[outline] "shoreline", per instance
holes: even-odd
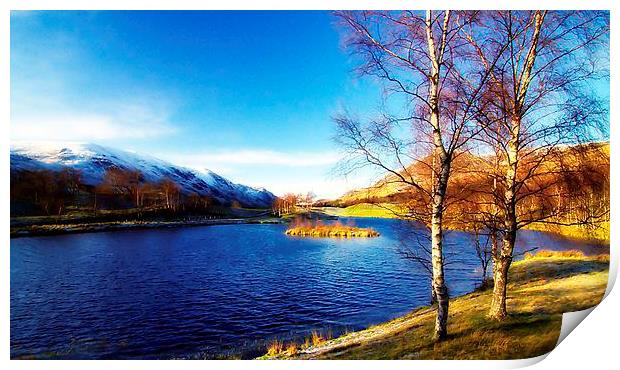
[[[10,239],[24,237],[52,236],[57,235],[132,230],[205,226],[247,224],[289,224],[293,218],[261,215],[262,216],[238,217],[232,217],[216,219],[176,220],[139,220],[84,222],[78,222],[26,224],[16,226],[10,225]],[[538,231],[556,235],[562,238],[579,242],[586,241],[592,241],[604,246],[610,246],[610,240],[588,237],[584,235],[580,237],[565,234],[561,232],[534,228],[526,228],[522,230]],[[338,215],[325,210],[326,206],[311,211],[315,216],[324,217],[328,219],[357,218],[397,219],[393,217],[383,217],[375,215],[370,216],[358,215]],[[446,229],[448,230],[459,231],[454,229]]]
[[[346,218],[370,218],[393,219],[401,219],[395,215],[389,212],[386,207],[378,206],[373,203],[359,203],[359,204],[347,207],[318,207],[316,208],[328,215]],[[577,226],[567,227],[546,228],[535,223],[521,230],[525,230],[538,231],[557,235],[564,238],[577,241],[594,241],[606,245],[610,244],[610,237],[609,230],[602,236],[594,234],[590,234],[582,229],[578,233],[573,229]],[[358,208],[361,204],[365,207],[375,207],[374,212]],[[444,229],[447,231],[464,231],[458,229],[450,228],[449,226]],[[609,229],[608,222],[607,229]]]
[[[342,359],[346,360],[383,359],[520,359],[542,355],[555,349],[561,327],[563,312],[577,311],[596,306],[602,300],[607,286],[609,267],[609,254],[604,258],[594,256],[568,257],[538,257],[516,262],[511,267],[513,279],[509,286],[508,301],[510,316],[505,322],[498,322],[488,318],[487,313],[492,289],[477,290],[451,299],[449,337],[446,341],[435,344],[431,340],[436,308],[432,306],[421,306],[404,315],[388,321],[307,346],[295,343],[298,347],[293,351],[286,350],[288,343],[282,343],[282,350],[278,353],[259,356],[256,360],[277,360]],[[520,327],[519,331],[511,331],[513,327]]]
[[[231,218],[196,220],[151,221],[118,221],[83,223],[77,223],[34,225],[15,227],[11,227],[10,234],[10,238],[49,236],[69,234],[89,233],[115,231],[152,229],[224,225],[251,224],[286,224],[286,220],[274,217],[262,218]]]
[[[172,218],[168,219],[155,217],[144,219],[131,218],[125,217],[121,214],[111,213],[100,216],[105,217],[126,218],[122,220],[115,219],[103,220],[94,220],[87,217],[79,217],[62,220],[55,220],[48,216],[36,216],[44,220],[25,220],[21,217],[11,217],[10,238],[62,235],[66,234],[87,233],[130,230],[187,227],[223,225],[250,224],[288,224],[295,218],[288,215],[278,217],[270,214],[264,210],[243,210],[220,218],[205,218],[201,216],[195,217],[191,216],[187,219],[178,219]],[[310,219],[336,219],[339,217],[310,211]],[[292,216],[306,215],[308,213],[300,213]],[[135,215],[135,211],[130,215]]]

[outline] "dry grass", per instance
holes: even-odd
[[[271,357],[274,357],[282,354],[284,349],[284,343],[278,340],[275,340],[268,346],[267,351],[267,355]]]
[[[609,263],[601,256],[587,257],[560,257],[556,253],[549,257],[538,257],[512,263],[507,303],[510,316],[504,321],[500,322],[489,319],[487,313],[491,297],[491,291],[476,292],[451,300],[448,332],[449,336],[447,340],[437,343],[431,341],[435,312],[433,308],[423,307],[409,314],[386,323],[355,332],[302,349],[294,356],[280,356],[276,358],[315,359],[512,359],[534,357],[549,352],[555,347],[560,331],[562,313],[586,309],[599,303],[606,288]],[[269,355],[263,358],[275,358]]]
[[[550,250],[541,250],[533,254],[528,252],[524,255],[524,259],[543,258],[584,258],[585,256],[583,252],[579,250],[554,251]]]
[[[285,354],[289,356],[293,356],[297,354],[298,352],[298,348],[297,344],[293,343],[288,344],[285,351]]]
[[[528,229],[549,232],[555,233],[569,238],[578,239],[584,239],[588,240],[593,239],[603,242],[609,242],[610,238],[610,221],[604,221],[593,226],[569,225],[571,226],[559,225],[554,225],[543,223],[535,223],[528,226]]]
[[[267,348],[267,354],[262,358],[277,359],[282,359],[293,358],[309,348],[319,346],[330,340],[332,336],[330,331],[324,334],[314,329],[309,336],[305,338],[303,343],[299,344],[295,342],[291,342],[287,344],[285,342],[277,340],[271,342]]]
[[[572,259],[591,260],[595,260],[601,262],[609,262],[609,254],[601,254],[593,256],[587,257],[585,255],[582,251],[578,250],[555,251],[549,250],[541,250],[533,254],[528,252],[524,256],[525,260],[545,258],[547,259],[551,258],[560,259]]]
[[[317,346],[325,342],[327,340],[317,331],[312,331],[311,336],[311,341],[313,346]]]
[[[351,237],[376,237],[380,235],[378,232],[371,228],[359,228],[352,225],[344,225],[339,222],[325,224],[320,221],[312,222],[309,221],[295,220],[290,227],[286,230],[286,234],[291,236],[316,237],[342,237],[346,238]]]

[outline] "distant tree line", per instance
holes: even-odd
[[[229,205],[220,204],[210,196],[193,193],[185,194],[176,182],[170,178],[164,178],[155,182],[147,181],[141,171],[112,167],[106,170],[102,182],[94,186],[83,182],[82,174],[78,169],[66,168],[59,171],[46,170],[16,171],[11,173],[11,215],[63,215],[71,210],[92,211],[136,208],[160,210],[169,213],[207,213],[212,214],[221,213],[221,208]]]
[[[66,211],[66,207],[72,200],[77,198],[83,188],[82,180],[80,171],[68,168],[58,172],[49,170],[25,171],[15,173],[11,173],[11,184],[10,188],[11,206],[11,213],[14,214],[14,208],[18,208],[23,211],[19,213],[35,214],[56,215],[61,214]]]
[[[315,200],[316,196],[313,192],[309,192],[305,194],[301,194],[287,193],[282,196],[275,199],[272,205],[272,211],[274,215],[280,216],[293,213],[300,211],[309,211],[311,207],[315,206]]]

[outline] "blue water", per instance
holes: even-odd
[[[428,274],[417,264],[404,259],[400,252],[405,248],[415,249],[417,244],[402,221],[383,219],[356,219],[357,226],[371,226],[381,233],[381,237],[364,239],[317,239],[284,236],[285,225],[230,225],[80,234],[11,239],[11,278],[11,357],[64,358],[215,358],[226,356],[248,358],[262,353],[266,344],[275,338],[300,341],[313,330],[338,334],[345,330],[356,330],[399,316],[430,301]],[[470,292],[480,281],[479,265],[469,234],[454,231],[446,236],[447,276],[450,295],[454,296]],[[569,241],[548,234],[527,231],[520,234],[518,249],[540,246],[549,249],[581,249],[588,253],[607,251],[589,243]]]

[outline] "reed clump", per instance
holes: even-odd
[[[285,358],[294,356],[313,346],[319,346],[332,338],[331,330],[324,333],[314,329],[310,334],[310,336],[305,337],[304,342],[300,344],[293,342],[286,343],[283,341],[276,339],[267,346],[266,354],[262,358]]]
[[[378,232],[371,228],[360,228],[353,225],[345,225],[339,222],[325,224],[320,221],[312,222],[311,221],[295,220],[286,231],[286,235],[308,237],[338,237],[342,238],[357,237],[377,237],[381,235]]]
[[[296,343],[290,343],[287,347],[285,353],[289,356],[293,356],[297,354],[299,350],[299,349]]]
[[[327,340],[327,338],[323,337],[320,332],[316,331],[312,331],[311,335],[311,339],[310,337],[313,346],[317,346],[321,344]]]
[[[267,351],[267,355],[271,357],[277,356],[283,353],[284,348],[284,344],[282,341],[276,340],[275,340],[268,346]]]

